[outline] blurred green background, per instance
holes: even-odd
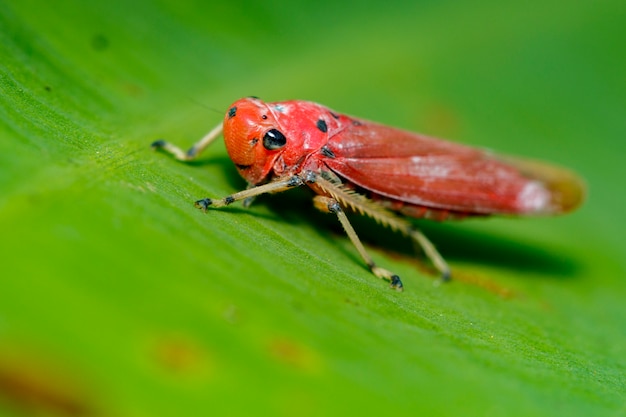
[[[495,1],[265,2],[4,0],[0,10],[0,414],[37,416],[356,415],[625,415],[626,329],[625,159],[626,119],[626,6],[622,0],[592,1],[533,0],[519,4]],[[332,217],[315,212],[305,189],[260,199],[247,211],[238,206],[203,214],[192,207],[196,198],[223,196],[244,188],[220,143],[194,164],[181,164],[148,148],[153,139],[164,138],[186,147],[218,123],[232,101],[252,94],[269,101],[297,98],[321,102],[340,112],[504,152],[548,160],[577,170],[589,184],[588,202],[574,214],[558,218],[477,220],[443,224],[419,223],[449,261],[457,280],[438,287],[429,267],[413,254],[408,241],[363,219],[354,222],[377,262],[403,276],[406,292],[395,293],[368,272]]]

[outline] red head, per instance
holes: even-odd
[[[310,154],[324,146],[328,139],[327,129],[336,127],[336,122],[330,115],[330,111],[324,107],[314,103],[299,101],[290,101],[271,103],[266,103],[257,98],[251,97],[241,99],[232,104],[226,114],[223,122],[225,144],[230,158],[235,164],[239,172],[249,183],[256,184],[264,182],[270,174],[280,175],[288,171],[296,171]],[[318,128],[320,120],[324,120],[324,130]]]

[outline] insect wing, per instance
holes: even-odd
[[[365,121],[358,121],[329,139],[328,147],[336,157],[325,160],[326,165],[336,173],[363,188],[389,198],[424,207],[476,214],[533,214],[566,212],[577,206],[583,198],[583,187],[577,177],[566,170],[537,162],[498,156],[482,150]]]

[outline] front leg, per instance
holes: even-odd
[[[191,147],[189,150],[185,151],[179,147],[161,139],[154,142],[151,145],[154,150],[159,149],[171,155],[178,160],[183,161],[192,161],[197,157],[222,133],[223,127],[222,123],[221,123],[213,129]]]
[[[221,199],[215,200],[210,198],[206,198],[196,201],[194,206],[205,211],[210,207],[219,208],[229,205],[237,201],[244,200],[244,204],[259,195],[267,193],[273,193],[285,191],[292,188],[295,188],[304,184],[304,180],[299,175],[294,175],[289,177],[276,180],[266,184],[250,188],[225,197]]]

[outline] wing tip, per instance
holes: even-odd
[[[540,214],[562,214],[570,212],[576,209],[584,202],[587,192],[587,187],[585,181],[579,176],[571,171],[560,167],[549,165],[542,165],[541,167],[537,166],[533,167],[531,176],[534,181],[530,182],[522,194],[520,194],[520,202],[528,212]]]
[[[565,213],[573,211],[583,203],[586,197],[587,191],[586,183],[577,175],[569,171],[562,171],[560,177],[544,183],[546,187],[549,191],[551,196],[551,201],[552,213]]]

